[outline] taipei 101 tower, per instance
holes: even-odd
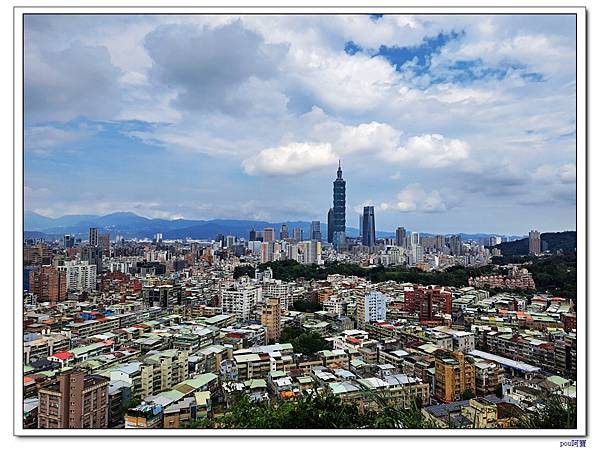
[[[345,205],[346,201],[346,183],[342,176],[341,162],[340,160],[337,172],[337,177],[333,184],[333,208],[329,210],[328,219],[328,242],[333,243],[335,250],[344,250],[346,238],[345,219],[346,209]]]

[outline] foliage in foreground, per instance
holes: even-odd
[[[295,352],[310,355],[322,350],[331,349],[331,344],[327,341],[316,331],[307,331],[299,326],[287,326],[283,328],[279,341],[281,343],[291,343]]]
[[[206,419],[189,424],[193,428],[253,428],[298,429],[319,429],[378,428],[435,428],[434,424],[424,418],[419,406],[416,402],[407,410],[394,406],[378,395],[373,398],[379,407],[377,412],[370,410],[366,411],[356,402],[344,402],[333,393],[313,392],[303,394],[297,401],[287,401],[279,399],[273,399],[262,401],[254,401],[245,395],[240,396],[231,409],[221,416],[210,419]]]
[[[576,399],[565,397],[556,393],[549,393],[544,396],[539,403],[544,406],[534,412],[527,411],[523,413],[518,417],[517,416],[519,428],[540,429],[575,429],[577,425]]]

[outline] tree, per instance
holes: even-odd
[[[321,350],[327,349],[331,349],[331,344],[322,337],[318,332],[312,331],[306,331],[299,326],[295,325],[291,326],[287,326],[283,328],[279,341],[282,343],[291,343],[295,352],[306,354],[313,354]]]
[[[577,427],[577,421],[576,400],[563,396],[558,393],[549,393],[542,396],[539,400],[540,406],[534,411],[525,411],[517,417],[517,422],[520,428],[541,429],[572,429]]]
[[[463,393],[463,399],[465,400],[469,400],[475,397],[475,396],[471,389],[467,387]]]

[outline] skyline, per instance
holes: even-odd
[[[27,16],[25,23],[25,209],[53,217],[67,214],[130,211],[147,217],[199,219],[232,218],[274,221],[317,220],[326,223],[331,200],[332,173],[341,157],[347,186],[347,224],[355,228],[364,205],[374,205],[378,228],[393,231],[399,226],[430,232],[484,232],[522,235],[532,229],[575,230],[575,77],[574,16],[419,16],[387,15],[380,17],[358,16],[307,16],[291,20],[286,16],[109,16]]]

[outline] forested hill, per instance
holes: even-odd
[[[547,246],[546,250],[553,252],[560,250],[566,253],[574,252],[576,248],[576,231],[563,231],[565,232],[543,233],[541,234],[542,246],[543,249]],[[528,238],[518,240],[509,242],[505,242],[495,246],[494,248],[499,248],[504,256],[523,255],[528,255],[529,249]]]

